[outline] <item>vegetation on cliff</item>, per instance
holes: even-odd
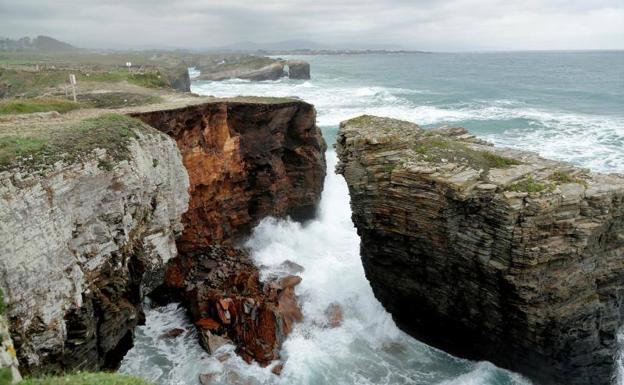
[[[0,172],[14,167],[31,170],[51,165],[58,161],[72,162],[78,158],[87,155],[96,148],[104,149],[112,159],[117,160],[125,159],[128,153],[126,145],[130,139],[137,137],[137,130],[144,130],[149,129],[146,125],[135,119],[120,114],[105,114],[100,116],[69,124],[51,124],[40,130],[30,130],[26,127],[22,130],[16,130],[19,134],[5,134],[0,130]],[[107,162],[102,160],[102,168],[108,168]]]
[[[29,378],[19,382],[19,385],[150,385],[147,381],[139,378],[111,373],[105,373],[78,373],[69,375],[38,378]]]
[[[14,96],[33,97],[41,95],[47,92],[53,92],[57,93],[66,86],[70,74],[75,74],[78,84],[86,82],[111,83],[127,82],[139,86],[149,88],[164,88],[168,86],[166,77],[161,74],[159,70],[150,70],[139,73],[132,73],[125,69],[117,69],[104,71],[100,70],[43,69],[38,71],[29,69],[0,69],[0,83],[3,83],[7,89],[7,96]],[[57,91],[52,89],[57,87]]]
[[[65,113],[81,107],[79,103],[64,99],[46,98],[36,99],[15,99],[3,102],[0,102],[0,115],[11,114],[24,114],[40,112],[56,111],[60,113]]]

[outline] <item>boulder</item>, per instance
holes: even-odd
[[[171,261],[167,270],[165,286],[156,292],[170,293],[177,291],[179,297],[187,307],[198,329],[203,347],[211,354],[224,344],[230,341],[236,345],[236,352],[247,362],[255,361],[264,367],[278,358],[281,345],[296,323],[303,317],[295,296],[294,287],[301,281],[301,277],[289,276],[271,281],[261,282],[258,269],[253,263],[247,251],[224,246],[210,246],[182,255]]]
[[[475,360],[488,360],[498,365],[526,375],[540,384],[606,385],[611,383],[618,344],[617,333],[622,324],[624,267],[624,177],[591,172],[565,163],[544,159],[533,153],[494,147],[476,138],[463,128],[444,127],[436,130],[424,130],[414,124],[390,119],[365,116],[341,123],[336,146],[340,162],[336,169],[348,182],[354,221],[361,239],[361,255],[366,274],[376,296],[392,315],[400,327],[423,341],[452,353]]]

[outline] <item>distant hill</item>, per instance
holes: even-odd
[[[33,39],[25,37],[15,40],[4,38],[0,38],[0,51],[21,51],[44,52],[60,52],[75,51],[80,49],[71,45],[48,36],[44,36],[40,35]]]
[[[44,52],[72,51],[77,50],[77,48],[68,43],[63,42],[55,39],[51,37],[41,35],[32,40],[32,45],[38,50]]]

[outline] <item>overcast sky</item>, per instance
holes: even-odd
[[[181,0],[0,0],[0,36],[11,37],[49,35],[81,47],[120,48],[141,48],[154,47],[209,48],[247,40],[263,42],[297,39],[312,40],[328,46],[358,45],[362,46],[398,45],[404,48],[440,51],[471,50],[548,49],[624,49],[624,0],[341,0]]]

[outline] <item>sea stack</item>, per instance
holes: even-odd
[[[368,115],[341,123],[336,147],[340,162],[337,169],[348,182],[354,221],[361,239],[361,255],[365,270],[376,296],[393,316],[399,326],[421,340],[452,353],[476,360],[488,360],[500,366],[519,372],[544,385],[608,385],[611,381],[617,349],[616,335],[621,324],[624,270],[624,177],[590,172],[568,164],[544,159],[533,153],[495,147],[474,137],[466,129],[446,127],[426,131],[411,123]]]
[[[289,60],[286,64],[288,65],[289,73],[289,78],[291,79],[310,80],[310,65],[308,62],[299,60]]]

